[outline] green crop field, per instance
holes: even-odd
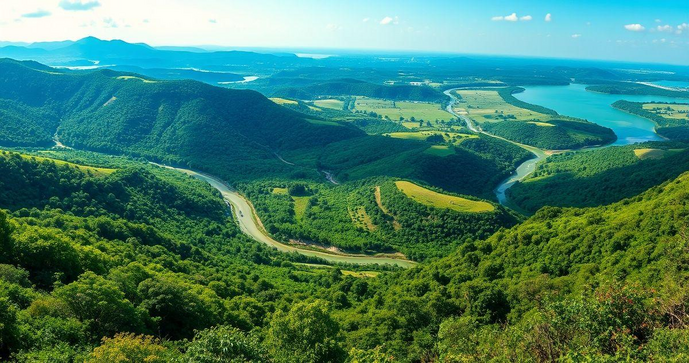
[[[395,183],[398,189],[404,193],[408,197],[419,203],[441,209],[449,209],[461,212],[470,212],[475,213],[494,211],[494,206],[489,203],[481,201],[475,201],[459,197],[439,193],[425,188],[407,181],[397,181]]]
[[[323,100],[317,100],[313,102],[314,105],[321,108],[340,110],[342,110],[344,106],[344,102],[340,100],[334,99],[325,99]]]
[[[460,114],[468,115],[471,119],[478,123],[491,122],[498,122],[503,120],[526,121],[530,121],[539,126],[553,126],[544,122],[553,119],[552,116],[540,113],[530,110],[514,106],[508,103],[499,95],[497,91],[487,90],[461,90],[456,92],[461,97],[460,101],[455,104],[455,111]]]
[[[59,166],[69,166],[75,168],[84,173],[87,174],[89,173],[95,176],[105,176],[112,173],[117,169],[102,168],[87,166],[68,162],[61,160],[45,157],[30,155],[22,154],[18,154],[23,158],[28,159],[32,159],[38,161],[49,161],[54,163]],[[8,152],[2,151],[3,155]]]
[[[432,146],[425,150],[424,153],[436,156],[443,157],[455,154],[455,152],[454,148],[449,145],[432,145]]]
[[[643,109],[654,113],[658,115],[668,119],[683,120],[689,120],[689,104],[668,104],[648,103],[643,104]]]
[[[438,135],[443,136],[444,142],[453,143],[457,144],[461,142],[466,139],[474,138],[478,138],[478,135],[458,133],[454,132],[430,131],[417,131],[415,132],[397,132],[385,134],[384,135],[394,138],[403,139],[425,141],[429,136]]]
[[[426,121],[435,122],[435,120],[441,120],[446,121],[451,120],[455,117],[441,108],[443,107],[438,103],[419,102],[393,101],[364,97],[356,97],[354,111],[374,112],[384,117],[387,117],[392,120],[400,120],[401,117],[408,121],[413,118],[417,121],[421,120]]]

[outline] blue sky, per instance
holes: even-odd
[[[108,39],[115,38],[158,45],[211,45],[249,47],[369,49],[448,52],[453,53],[514,55],[658,62],[689,65],[689,0],[677,1],[618,1],[590,0],[568,1],[540,0],[527,1],[403,0],[254,0],[249,1],[221,0],[2,0],[0,4],[0,40],[23,42],[74,39],[90,35]]]

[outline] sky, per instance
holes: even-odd
[[[384,50],[593,59],[651,62],[689,65],[689,0],[533,0],[529,1],[499,0],[244,0],[0,0],[0,41],[24,42],[74,40],[87,36],[146,43],[156,46],[168,45],[191,46],[212,45],[230,47],[298,48]]]

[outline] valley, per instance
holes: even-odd
[[[689,66],[571,58],[559,53],[550,58],[388,50],[248,48],[209,46],[161,46],[90,37],[56,42],[0,44],[0,259],[0,360],[22,362],[243,362],[298,363],[677,361],[689,355],[689,238],[686,231],[689,220]],[[434,9],[399,3],[400,16],[363,20],[351,9],[372,9],[366,4],[304,6],[295,3],[269,19],[239,11],[260,5],[235,3],[236,13],[285,36],[285,45],[301,27],[309,30],[309,40],[335,39],[356,29],[373,43],[420,37],[435,27],[417,27],[404,7]],[[454,31],[442,44],[472,44],[466,36],[481,17],[511,42],[540,26],[567,52],[576,52],[596,41],[583,30],[560,31],[565,14],[474,16]],[[177,24],[190,38],[200,28],[228,38],[251,24],[220,16],[222,5],[188,5],[214,17],[201,25]],[[301,13],[323,8],[358,20],[348,24],[310,24]],[[161,19],[153,16],[142,23],[110,19],[112,33],[158,27]],[[630,37],[661,32],[660,23],[652,29],[635,24],[617,29]],[[72,9],[30,14],[12,24],[34,24]],[[117,4],[95,4],[78,14],[106,13]],[[682,44],[650,41],[635,46]],[[533,43],[548,48],[545,34]],[[615,42],[618,54],[628,43]],[[92,3],[71,1],[66,7]],[[279,24],[287,14],[294,22]]]

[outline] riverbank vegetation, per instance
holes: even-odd
[[[620,110],[646,118],[652,121],[656,126],[655,130],[660,135],[668,139],[675,140],[689,140],[689,113],[686,112],[689,110],[689,104],[685,103],[663,103],[659,102],[647,103],[643,103],[620,100],[611,105]]]
[[[510,200],[525,210],[535,211],[544,206],[597,206],[612,203],[638,194],[649,188],[676,177],[685,171],[689,161],[689,148],[686,144],[677,142],[655,142],[623,146],[619,146],[587,151],[566,153],[553,155],[537,166],[535,172],[508,190]]]

